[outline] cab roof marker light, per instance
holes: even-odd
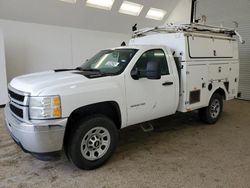
[[[159,20],[159,21],[163,19],[167,12],[165,10],[153,8],[150,8],[146,16],[146,18],[150,19]]]
[[[127,1],[123,1],[123,2],[119,10],[119,14],[120,13],[136,16],[139,16],[144,6],[140,4],[135,3]]]
[[[114,2],[116,0],[86,0],[86,6],[94,8],[97,8],[107,10],[111,10]]]

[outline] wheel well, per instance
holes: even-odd
[[[106,116],[113,120],[118,130],[119,129],[121,128],[121,114],[119,106],[116,102],[112,101],[106,101],[108,102],[103,102],[89,105],[81,107],[73,111],[70,115],[67,122],[64,139],[64,143],[67,142],[67,139],[72,129],[73,131],[75,127],[77,120],[81,119],[88,116],[96,114],[101,114]]]
[[[217,93],[221,95],[225,101],[226,98],[226,94],[225,92],[222,88],[218,88],[213,94]]]

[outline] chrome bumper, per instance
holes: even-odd
[[[46,120],[38,122],[25,122],[20,120],[14,116],[11,112],[8,103],[4,109],[5,115],[6,126],[15,142],[20,146],[27,152],[40,154],[61,151],[63,147],[63,142],[66,124],[67,122],[67,118],[63,119],[53,120]]]

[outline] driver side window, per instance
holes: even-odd
[[[161,75],[168,75],[169,73],[169,71],[165,54],[163,50],[159,49],[155,49],[147,51],[146,52],[142,54],[142,55],[137,62],[134,67],[133,70],[137,69],[141,78],[146,77],[146,73],[147,63],[152,61],[153,62],[159,62],[161,66]]]

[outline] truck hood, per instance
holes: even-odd
[[[89,79],[82,75],[78,74],[74,74],[74,72],[79,72],[77,71],[64,71],[60,72],[50,71],[46,71],[48,72],[43,72],[25,75],[14,78],[10,83],[10,86],[18,90],[23,92],[27,92],[33,95],[38,95],[44,90],[53,87],[59,87],[74,83],[81,82],[85,82],[89,80]]]

